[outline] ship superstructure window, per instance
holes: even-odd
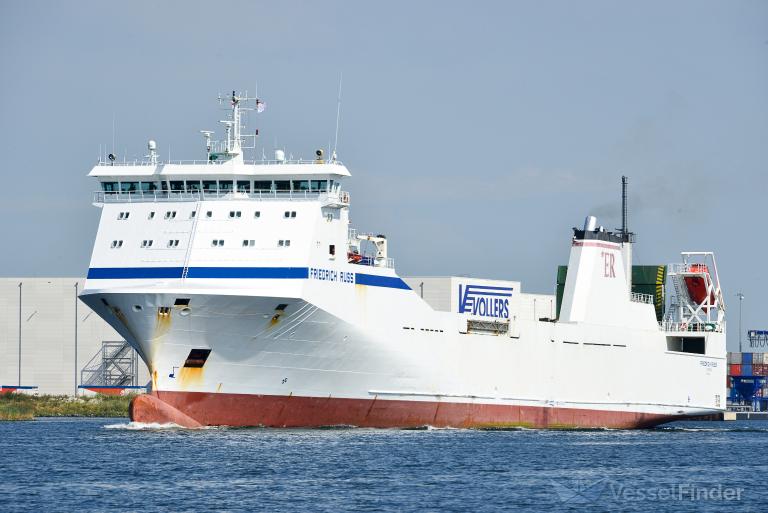
[[[285,211],[284,213],[284,217],[287,218],[296,218],[296,211]]]
[[[187,180],[186,183],[186,188],[187,192],[194,192],[192,193],[199,192],[201,189],[201,183],[199,180],[191,181]]]
[[[219,191],[222,193],[229,193],[233,191],[233,181],[232,181],[226,180],[228,181],[219,181]]]
[[[184,181],[170,181],[170,188],[172,192],[183,192],[184,190]]]
[[[213,239],[215,240],[212,240],[212,247],[223,247],[224,245],[224,240],[217,239]]]
[[[310,182],[307,180],[297,180],[293,181],[293,190],[296,191],[309,191],[310,189]]]
[[[311,190],[314,192],[326,192],[328,188],[328,184],[327,180],[312,180],[311,183]]]
[[[140,182],[140,188],[142,192],[142,193],[146,193],[153,192],[158,188],[156,182]]]
[[[120,182],[120,188],[121,192],[126,193],[133,193],[137,192],[138,188],[138,182]]]
[[[155,212],[154,211],[150,211],[148,215],[148,219],[150,220],[154,218],[155,214]]]
[[[331,256],[335,256],[336,253],[335,246],[336,245],[333,244],[329,245],[329,253]]]
[[[110,246],[112,249],[121,248],[123,244],[123,240],[113,240]]]
[[[270,181],[254,181],[253,188],[255,193],[256,191],[263,192],[270,192],[272,189],[272,182]]]
[[[167,211],[165,214],[165,219],[175,219],[177,212],[175,211]]]
[[[254,218],[260,218],[260,213],[261,215],[260,211],[255,211],[254,214]]]
[[[274,182],[275,186],[275,190],[279,192],[286,192],[291,190],[291,184],[290,180],[277,180]]]
[[[203,191],[206,193],[214,193],[218,192],[218,185],[216,180],[206,180],[202,182],[203,184]]]
[[[120,220],[126,220],[129,218],[130,212],[119,212],[117,219]]]
[[[102,182],[102,190],[105,192],[112,192],[110,193],[118,192],[118,183],[116,182]]]
[[[190,212],[190,219],[192,219],[196,217],[196,210],[195,212],[194,210]]]
[[[153,243],[153,240],[143,240],[141,244],[142,249],[143,248],[147,248],[152,247]]]
[[[240,218],[242,214],[242,212],[240,211],[230,211],[229,213],[229,217],[232,218]]]
[[[281,247],[289,247],[291,243],[291,241],[289,240],[279,240],[278,242],[278,246]]]
[[[169,240],[167,244],[167,247],[170,248],[175,248],[179,246],[179,240]]]
[[[237,191],[240,192],[250,193],[251,188],[250,183],[250,181],[237,180]]]
[[[209,218],[213,217],[212,216],[212,211],[207,211],[206,213],[206,217]]]
[[[255,245],[255,240],[251,240],[253,239],[249,240],[243,240],[242,242],[242,246],[245,247],[254,247]]]

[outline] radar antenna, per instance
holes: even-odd
[[[229,119],[218,121],[225,126],[225,141],[211,141],[211,135],[215,132],[206,130],[200,132],[204,135],[208,162],[232,160],[243,163],[243,149],[255,149],[255,140],[258,134],[258,129],[252,134],[243,134],[242,129],[245,125],[242,112],[249,111],[263,112],[266,104],[261,100],[255,97],[249,97],[247,93],[239,94],[233,90],[231,96],[218,95],[218,100],[221,105],[227,100],[231,108]],[[243,106],[249,102],[254,102],[252,107]],[[249,145],[245,143],[248,139],[252,141]]]

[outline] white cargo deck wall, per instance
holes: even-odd
[[[0,278],[0,385],[18,385],[19,309],[19,283],[22,283],[21,350],[22,355],[21,386],[39,386],[39,394],[60,394],[73,395],[75,391],[75,284],[82,288],[83,278]],[[114,330],[84,304],[77,299],[77,384],[80,384],[80,371],[100,349],[102,341],[117,341],[123,339]],[[150,375],[140,358],[138,384],[146,384]]]
[[[515,285],[516,291],[510,307],[513,311],[512,313],[522,320],[537,320],[543,318],[555,318],[555,295],[521,293],[519,282],[503,281],[498,280],[499,284],[511,286]],[[451,311],[452,277],[402,277],[407,285],[418,294],[423,294],[423,299],[434,309],[440,311]]]

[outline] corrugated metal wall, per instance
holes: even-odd
[[[38,386],[40,394],[62,394],[73,395],[80,378],[80,370],[100,349],[103,340],[121,340],[120,336],[84,304],[76,299],[76,283],[81,291],[84,278],[0,278],[0,386],[18,385],[19,325],[19,286],[21,282],[21,386]],[[139,384],[143,385],[150,379],[145,365],[139,360]],[[77,373],[75,367],[75,322],[77,322]],[[77,321],[75,317],[75,305],[77,301]]]

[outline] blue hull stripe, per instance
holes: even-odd
[[[306,267],[190,267],[187,274],[188,278],[208,279],[212,278],[227,279],[308,279],[310,270]],[[137,268],[89,268],[87,279],[180,279],[184,269],[180,267],[155,267]],[[409,290],[408,284],[398,277],[381,276],[361,273],[355,273],[355,284],[362,285]]]
[[[401,289],[410,290],[410,288],[400,277],[394,277],[374,275],[369,274],[355,273],[355,283],[359,285],[363,285]]]
[[[189,267],[187,278],[242,278],[265,279],[308,279],[308,267]]]
[[[137,268],[134,267],[130,268],[90,268],[87,275],[87,279],[125,279],[182,278],[183,267],[155,267]]]

